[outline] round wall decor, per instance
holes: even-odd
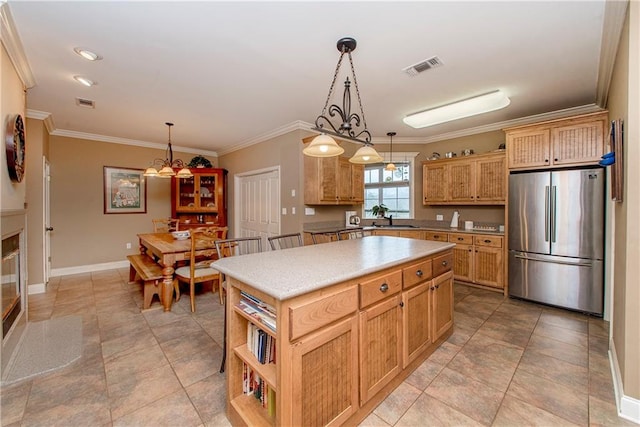
[[[12,181],[17,182],[21,182],[24,176],[25,168],[25,137],[24,126],[22,117],[18,114],[14,119],[8,121],[5,136],[7,164],[9,175]]]

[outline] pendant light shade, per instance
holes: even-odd
[[[393,138],[396,134],[396,132],[388,132],[387,134],[390,138],[390,159],[389,163],[385,166],[385,170],[390,171],[394,171],[396,170],[396,166],[393,162],[393,149],[392,142]]]
[[[303,153],[308,156],[315,157],[331,157],[339,155],[343,153],[344,149],[338,145],[334,139],[328,135],[324,134],[319,134],[321,135],[316,136],[307,147],[303,149]]]
[[[365,145],[356,151],[353,157],[349,158],[349,162],[357,164],[366,164],[379,163],[384,161],[383,157],[381,157],[373,147],[369,145]]]

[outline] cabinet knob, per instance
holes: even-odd
[[[463,241],[464,239],[465,238],[458,237],[457,240],[459,241]]]
[[[448,264],[449,263],[445,260],[446,261],[442,261],[442,266],[447,266]]]
[[[491,240],[487,239],[486,240],[485,238],[484,243],[491,243]]]
[[[379,287],[380,291],[384,293],[384,292],[388,291],[389,287],[388,284],[384,283]]]
[[[558,158],[554,158],[554,161],[557,162],[558,160]]]
[[[438,289],[439,288],[439,284],[434,286],[436,287],[434,288]]]
[[[544,163],[545,161],[545,163],[549,163],[549,159],[545,159]]]
[[[400,302],[399,306],[402,307],[404,307],[404,302]]]
[[[418,270],[417,269],[416,274],[418,277],[422,277],[423,273],[422,270]]]

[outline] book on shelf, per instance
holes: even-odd
[[[266,326],[273,331],[276,332],[276,318],[274,312],[264,307],[259,303],[256,303],[256,297],[249,298],[245,297],[245,293],[241,292],[242,297],[237,307],[245,313]]]
[[[247,345],[248,349],[256,358],[261,364],[275,363],[276,348],[276,339],[262,330],[255,325],[249,324],[247,327]]]
[[[246,395],[253,395],[260,403],[263,408],[267,409],[269,416],[275,416],[275,391],[251,368],[252,367],[243,362],[243,393]]]

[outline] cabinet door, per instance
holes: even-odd
[[[403,353],[403,369],[426,349],[431,343],[431,329],[430,320],[431,316],[430,305],[430,294],[432,283],[431,281],[427,281],[407,291],[403,292],[403,336],[404,340]]]
[[[380,303],[360,312],[360,393],[361,405],[365,403],[398,374],[402,368],[402,327],[401,294],[397,295],[384,300]]]
[[[499,288],[503,288],[504,284],[503,273],[503,249],[494,247],[482,246],[475,246],[474,259],[474,282],[478,284],[490,286]]]
[[[198,189],[196,175],[188,178],[175,178],[174,184],[176,188],[175,208],[177,212],[184,212],[197,211],[196,202],[199,200],[198,195]]]
[[[553,128],[552,134],[553,162],[554,165],[566,165],[590,163],[594,164],[598,162],[604,152],[604,119],[590,122],[557,127]]]
[[[431,298],[432,322],[433,329],[432,332],[433,343],[444,334],[453,324],[453,273],[450,271],[435,278],[431,287]]]
[[[448,196],[447,187],[447,166],[444,164],[434,164],[430,162],[425,162],[423,165],[423,203],[425,205],[436,202],[445,202]]]
[[[292,411],[293,425],[300,426],[309,426],[340,425],[359,408],[358,397],[358,317],[355,315],[302,339],[292,346],[292,390],[293,402],[291,407],[296,409]]]
[[[351,164],[347,158],[340,157],[338,163],[338,179],[337,177],[338,200],[342,202],[350,202],[352,199],[352,171]]]
[[[209,211],[214,212],[218,210],[218,176],[215,174],[203,174],[199,175],[195,175],[197,187],[198,188],[197,195],[196,206],[205,208]]]
[[[453,272],[455,279],[470,282],[472,282],[473,278],[474,259],[473,254],[473,246],[468,244],[457,244],[453,249]]]
[[[473,178],[474,174],[474,162],[468,161],[456,161],[448,165],[448,175],[449,201],[465,203],[473,202],[475,198],[475,182]]]
[[[506,202],[506,167],[505,156],[501,156],[494,158],[477,160],[475,170],[475,198],[476,202]]]
[[[508,132],[506,135],[506,140],[508,156],[508,165],[510,169],[524,168],[546,166],[550,166],[550,130],[547,128],[541,128],[532,130]]]
[[[364,203],[364,165],[356,164],[351,164],[351,188],[352,194],[351,201],[354,203]]]

